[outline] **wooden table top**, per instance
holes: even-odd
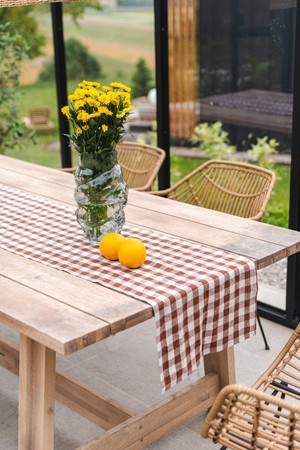
[[[0,246],[1,263],[0,274],[0,321],[5,324],[48,347],[62,354],[71,353],[118,332],[152,318],[152,308],[147,304],[117,292],[4,250]],[[263,268],[300,250],[300,233],[295,231],[269,225],[189,205],[131,190],[125,212],[127,224],[151,230],[240,254],[255,259],[258,268]],[[0,183],[70,205],[76,206],[73,198],[75,182],[72,175],[63,172],[14,159],[0,155]]]

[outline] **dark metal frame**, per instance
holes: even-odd
[[[55,60],[55,71],[56,83],[57,99],[58,115],[59,131],[61,151],[61,159],[62,167],[72,167],[71,150],[70,148],[68,135],[70,134],[68,121],[65,116],[61,112],[61,108],[68,104],[67,93],[67,78],[65,56],[62,11],[62,3],[51,3],[51,8],[52,24],[54,48]]]
[[[157,145],[165,150],[166,154],[166,157],[159,173],[158,180],[160,190],[167,189],[170,185],[170,125],[169,102],[169,77],[168,54],[168,0],[154,0],[155,30],[155,47],[156,69],[157,111]]]

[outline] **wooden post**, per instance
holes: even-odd
[[[54,417],[55,395],[55,352],[25,336],[21,334],[20,339],[20,375],[19,398],[19,437],[18,450],[53,450],[54,446]]]
[[[206,375],[212,372],[216,372],[219,374],[220,382],[220,389],[229,384],[234,384],[236,381],[235,369],[234,346],[220,352],[208,354],[209,355],[204,356],[204,366]]]

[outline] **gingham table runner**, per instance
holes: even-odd
[[[72,208],[44,198],[4,185],[0,184],[1,200],[0,223],[0,247],[9,251],[113,289],[150,304],[153,308],[156,324],[156,335],[162,386],[163,391],[170,388],[190,374],[198,367],[202,356],[209,353],[223,350],[255,334],[256,317],[257,272],[253,261],[244,257],[141,229],[124,226],[122,233],[126,236],[137,237],[143,240],[147,248],[147,259],[143,266],[134,270],[127,269],[118,262],[108,261],[100,255],[98,245],[93,245],[87,242],[77,222]]]

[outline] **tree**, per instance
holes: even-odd
[[[19,78],[21,71],[21,65],[23,60],[27,57],[28,51],[28,47],[22,37],[16,33],[11,34],[9,30],[9,24],[0,25],[0,153],[5,153],[6,150],[15,147],[20,147],[24,141],[30,134],[23,123],[18,120],[18,101],[19,95],[16,90],[16,87],[19,83]]]
[[[143,58],[140,58],[137,63],[135,67],[135,71],[132,77],[132,96],[133,98],[142,96],[147,95],[149,91],[153,86],[152,81],[152,77],[151,72]]]
[[[6,23],[10,23],[10,28],[12,32],[14,31],[21,35],[27,43],[29,47],[28,54],[29,58],[33,58],[42,54],[42,49],[46,41],[44,36],[39,29],[39,24],[33,13],[39,11],[44,12],[49,10],[49,5],[37,5],[33,6],[29,6],[14,8],[0,8],[0,23],[4,24]],[[86,9],[89,8],[100,10],[101,6],[100,2],[83,3],[65,3],[63,9],[64,14],[71,16],[74,21],[78,26],[79,19],[83,16]]]
[[[73,38],[71,38],[65,41],[66,64],[67,70],[67,76],[69,80],[78,80],[88,78],[89,80],[94,79],[98,79],[103,76],[101,67],[96,58],[90,54],[85,46],[77,40]],[[54,60],[48,62],[41,73],[39,79],[42,81],[54,80]]]
[[[101,2],[85,2],[87,3],[80,2],[78,2],[73,3],[65,3],[63,7],[63,13],[67,15],[70,15],[74,22],[78,25],[79,21],[79,19],[83,17],[86,9],[91,8],[99,11],[100,10],[102,9]]]
[[[40,32],[38,27],[38,23],[32,14],[34,7],[32,6],[25,6],[27,7],[11,8],[0,8],[0,24],[10,23],[10,31],[16,33],[20,36],[26,41],[28,48],[27,53],[30,58],[33,58],[41,54],[41,49],[45,43],[45,38]]]

